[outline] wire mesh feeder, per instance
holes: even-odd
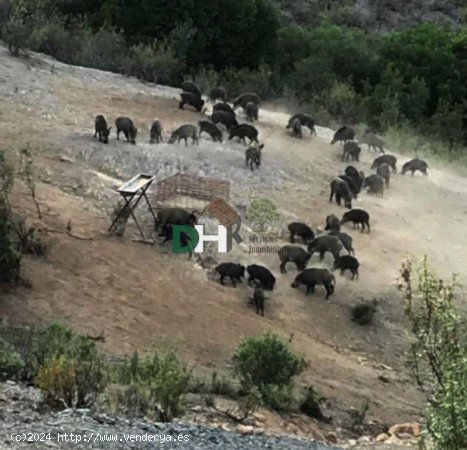
[[[234,224],[239,223],[240,217],[236,210],[231,206],[222,198],[218,198],[211,201],[205,210],[203,214],[216,218],[220,224],[226,227],[230,227]]]
[[[152,198],[156,207],[161,207],[167,205],[203,210],[215,199],[221,199],[228,202],[230,194],[230,182],[222,180],[179,173],[168,178],[160,181],[156,184]]]

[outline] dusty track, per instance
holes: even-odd
[[[41,58],[24,62],[10,58],[0,47],[0,145],[12,147],[28,142],[38,151],[38,162],[44,183],[39,186],[39,195],[47,212],[43,222],[49,228],[64,227],[70,218],[77,234],[96,237],[93,241],[79,241],[62,234],[53,234],[53,249],[44,261],[26,259],[25,275],[33,284],[33,289],[2,292],[0,303],[1,315],[16,320],[45,323],[51,320],[63,320],[82,331],[106,334],[108,350],[121,354],[144,349],[162,341],[175,345],[192,364],[225,371],[230,355],[242,336],[252,336],[271,329],[287,338],[293,333],[293,349],[303,353],[311,363],[303,381],[314,384],[336,410],[359,406],[367,396],[370,400],[370,417],[386,424],[416,418],[422,399],[406,381],[402,361],[407,333],[400,297],[394,285],[400,262],[406,256],[420,258],[425,252],[442,276],[460,271],[460,283],[466,283],[465,271],[467,180],[438,166],[430,167],[430,178],[395,175],[384,199],[362,195],[356,205],[368,210],[372,217],[372,233],[368,235],[346,229],[354,238],[355,251],[362,264],[359,282],[338,276],[336,295],[327,303],[321,290],[309,298],[289,287],[296,272],[291,266],[288,275],[279,274],[277,256],[238,255],[243,262],[259,261],[275,271],[279,285],[268,303],[265,318],[257,317],[245,303],[249,292],[245,286],[234,289],[206,280],[206,274],[181,256],[131,242],[131,229],[124,240],[105,236],[108,219],[102,209],[116,177],[132,175],[139,169],[156,170],[154,162],[176,160],[190,171],[221,174],[233,182],[233,202],[245,204],[255,194],[275,199],[285,219],[296,217],[322,228],[327,213],[343,214],[344,210],[328,202],[328,181],[346,166],[340,162],[340,146],[330,147],[330,130],[318,128],[318,137],[294,140],[285,133],[286,113],[261,111],[259,127],[265,146],[262,171],[251,173],[244,168],[243,147],[237,144],[215,145],[203,138],[197,148],[145,145],[151,120],[159,116],[167,132],[179,124],[201,120],[199,114],[177,110],[177,90],[143,85],[135,80],[91,70],[72,68]],[[100,112],[112,119],[124,113],[134,118],[140,130],[139,146],[130,147],[113,139],[105,149],[92,139],[93,118]],[[374,327],[365,330],[349,320],[350,308],[361,298],[371,299],[382,298]],[[33,215],[33,209],[18,187],[14,197],[21,211]],[[390,385],[378,381],[378,375],[388,372],[380,364],[392,367]],[[360,165],[367,173],[374,154],[365,151]],[[54,157],[65,153],[77,158],[74,164],[60,162]],[[95,175],[104,171],[114,177]]]

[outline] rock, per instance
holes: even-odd
[[[70,163],[74,163],[74,159],[69,157],[65,155],[61,155],[60,157],[60,161],[63,162]]]
[[[329,443],[333,444],[337,444],[339,440],[337,434],[333,432],[331,432],[326,435],[326,439]]]
[[[263,423],[267,421],[266,416],[263,415],[258,413],[256,413],[253,415],[255,419],[259,422]]]
[[[402,435],[408,435],[413,437],[417,437],[420,436],[420,424],[418,423],[405,423],[403,424],[397,424],[392,426],[389,430],[389,434],[392,436],[396,436],[398,437]]]
[[[225,431],[230,432],[231,430],[229,426],[227,425],[229,424],[224,423],[223,422],[220,426],[221,429]]]
[[[375,442],[385,442],[390,436],[386,433],[382,433],[377,436],[375,440],[377,441]]]
[[[254,427],[252,426],[242,425],[238,425],[237,427],[237,431],[240,433],[244,435],[251,434],[254,432]]]
[[[360,365],[366,365],[368,361],[367,358],[363,357],[357,357],[357,361],[358,361]]]
[[[394,436],[390,436],[384,443],[387,445],[401,445],[401,441],[397,436],[393,435]]]
[[[407,433],[400,433],[396,436],[401,440],[408,441],[408,440],[412,440],[414,438],[411,434]]]
[[[363,436],[359,438],[357,442],[360,443],[368,443],[373,441],[371,440],[373,440],[371,436]]]
[[[378,380],[382,381],[384,383],[390,383],[391,381],[387,376],[383,375],[379,375],[378,378]]]
[[[383,364],[379,364],[374,367],[377,369],[390,371],[394,371],[395,370],[391,367]]]

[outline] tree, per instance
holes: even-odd
[[[413,338],[408,355],[408,364],[418,385],[426,395],[428,401],[427,420],[427,427],[437,450],[459,450],[467,448],[467,346],[465,324],[455,306],[455,293],[456,281],[454,277],[447,283],[437,277],[428,264],[426,256],[418,271],[418,285],[414,287],[412,263],[408,261],[402,264],[400,288],[404,290],[406,314],[410,322]]]
[[[282,76],[288,73],[295,63],[306,58],[310,55],[309,34],[308,30],[302,27],[292,26],[280,28],[278,35],[278,41],[277,45],[278,49],[277,54],[277,64]]]
[[[465,87],[461,81],[460,74],[455,65],[453,46],[455,34],[452,30],[431,24],[425,24],[418,27],[400,32],[391,33],[382,40],[381,57],[384,64],[392,64],[400,73],[405,83],[409,83],[411,79],[417,78],[425,80],[429,93],[426,113],[429,118],[436,110],[441,94],[459,98],[465,95]]]
[[[189,27],[191,38],[186,49],[188,65],[192,68],[211,63],[217,71],[232,66],[238,68],[257,68],[261,62],[273,63],[275,57],[278,23],[276,10],[265,0],[208,0],[201,2],[190,0],[167,1],[163,0],[105,0],[101,12],[107,20],[119,30],[123,30],[128,41],[133,44],[151,44],[155,39],[162,40],[171,35],[183,44],[179,30]]]

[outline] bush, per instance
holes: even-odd
[[[103,367],[100,361],[96,360],[90,360],[88,361],[70,358],[63,355],[55,359],[49,360],[45,365],[40,368],[36,380],[36,384],[43,392],[47,401],[53,404],[61,404],[66,407],[81,408],[88,408],[96,401],[97,395],[104,389],[104,374]]]
[[[217,72],[211,68],[201,68],[196,74],[193,79],[199,86],[203,93],[208,94],[211,88],[215,86],[221,86],[226,89],[228,98],[232,100],[240,94],[248,92],[253,92],[259,95],[262,100],[270,99],[276,96],[279,90],[275,71],[270,67],[266,65],[261,65],[258,70],[238,69],[232,68]]]
[[[16,10],[11,13],[7,21],[3,25],[1,31],[1,36],[9,51],[14,56],[27,55],[27,50],[30,44],[31,24]]]
[[[352,409],[350,413],[350,427],[354,432],[359,433],[363,432],[365,421],[369,408],[369,400],[365,398],[365,401],[357,408]]]
[[[9,198],[10,192],[13,186],[15,171],[15,164],[10,160],[9,155],[4,150],[0,150],[0,284],[5,283],[16,283],[20,281],[21,258],[21,254],[15,244],[11,218],[11,212]]]
[[[236,398],[238,395],[238,389],[233,384],[230,380],[224,377],[219,377],[217,372],[213,372],[211,379],[211,383],[208,388],[209,392],[215,395],[225,396],[231,398]]]
[[[95,342],[89,338],[75,333],[68,327],[55,323],[42,330],[30,327],[1,325],[0,330],[0,371],[23,381],[32,381],[44,392],[46,400],[54,405],[59,405],[67,407],[89,407],[94,403],[99,392],[103,390],[105,383],[104,361],[96,346]]]
[[[274,75],[272,69],[266,65],[261,65],[258,70],[238,69],[233,69],[233,68],[222,71],[219,75],[220,84],[226,89],[230,99],[232,99],[245,92],[253,92],[259,95],[262,100],[270,99],[274,96],[275,92],[272,81]]]
[[[20,279],[21,255],[14,244],[13,234],[6,199],[0,191],[0,284],[5,283],[17,283]]]
[[[105,394],[111,413],[116,415],[121,414],[131,418],[140,417],[150,417],[156,420],[159,420],[159,410],[152,400],[150,390],[147,385],[140,383],[132,382],[131,384],[125,385],[116,384],[111,386],[106,390]]]
[[[293,394],[293,389],[291,385],[280,386],[278,385],[270,385],[264,386],[261,390],[261,397],[264,404],[268,406],[274,410],[282,412],[289,412],[296,411],[297,407],[295,398]]]
[[[430,269],[426,256],[418,271],[418,285],[413,285],[413,271],[411,261],[402,264],[400,288],[404,290],[406,314],[410,322],[413,339],[408,355],[408,363],[417,384],[426,395],[428,401],[427,418],[427,428],[434,442],[434,449],[439,450],[454,450],[467,448],[467,344],[465,328],[465,322],[455,307],[455,292],[456,282],[455,277],[447,284]]]
[[[300,411],[304,414],[317,419],[321,419],[324,417],[320,407],[321,400],[313,387],[309,386],[306,390],[305,396],[304,397],[300,404]]]
[[[285,83],[300,99],[309,102],[315,101],[321,97],[321,93],[328,91],[336,77],[332,71],[332,60],[326,53],[318,53],[295,62],[293,70],[286,76]]]
[[[10,152],[0,149],[0,199],[2,199],[8,203],[8,195],[11,190],[14,183],[15,172],[15,168],[14,155]]]
[[[181,82],[185,64],[176,58],[175,53],[169,44],[165,42],[156,42],[152,45],[139,44],[130,48],[127,60],[126,69],[126,74],[148,81],[166,85],[178,86]]]
[[[63,356],[70,360],[87,361],[95,361],[100,360],[101,356],[94,341],[84,336],[76,334],[69,328],[58,323],[54,323],[43,329],[39,329],[32,327],[2,325],[0,328],[0,336],[6,341],[12,345],[15,350],[20,356],[24,362],[21,372],[17,376],[24,381],[31,381],[35,380],[41,367],[46,365],[49,361],[53,361]]]
[[[127,55],[128,52],[126,42],[122,34],[106,26],[102,26],[97,32],[93,32],[89,27],[85,27],[78,32],[79,45],[73,55],[73,63],[78,65],[116,72],[122,72],[125,67]]]
[[[259,198],[252,201],[247,210],[245,217],[247,221],[263,230],[266,224],[274,224],[281,218],[277,210],[277,206],[270,200],[266,198]]]
[[[193,80],[199,87],[202,93],[206,95],[209,95],[210,90],[214,87],[218,86],[223,85],[223,80],[221,81],[220,73],[211,68],[202,67],[195,75],[193,78]],[[227,90],[227,97],[230,98],[230,94]]]
[[[75,63],[74,58],[78,50],[79,39],[74,32],[66,28],[64,21],[60,16],[48,17],[40,15],[35,18],[34,26],[31,31],[30,42],[31,49],[40,52],[48,54],[60,61],[68,63]]]
[[[262,397],[258,387],[252,386],[247,389],[249,390],[243,396],[239,398],[237,402],[238,410],[240,414],[242,420],[246,419],[250,415],[257,411],[262,404]]]
[[[287,344],[281,341],[277,335],[268,334],[258,338],[248,338],[242,341],[235,351],[232,360],[234,373],[238,377],[247,392],[252,386],[258,388],[264,402],[272,407],[282,410],[289,408],[292,402],[291,388],[294,378],[304,371],[307,365],[304,359],[300,358],[290,351]]]
[[[335,82],[328,91],[327,93],[322,96],[322,101],[324,105],[333,117],[338,118],[342,123],[355,124],[359,122],[364,114],[360,99],[351,84],[342,82]]]
[[[375,303],[369,304],[371,303],[362,303],[364,304],[359,304],[353,307],[351,317],[352,315],[352,320],[362,326],[370,325],[373,321],[373,318],[376,311]]]
[[[44,241],[37,229],[33,227],[25,228],[25,222],[21,221],[15,228],[16,233],[19,241],[19,245],[21,254],[27,254],[35,256],[43,256],[47,254],[50,250],[50,244]]]
[[[11,344],[0,338],[0,378],[17,378],[22,371],[24,367],[24,362],[19,354]]]
[[[36,330],[34,328],[25,326],[15,326],[4,323],[0,323],[0,338],[10,345],[19,356],[23,362],[22,366],[18,368],[15,378],[22,381],[32,381],[38,371],[37,360],[35,357],[34,350],[37,334]]]
[[[100,356],[95,342],[85,336],[75,333],[68,327],[59,323],[53,323],[46,328],[38,333],[35,353],[39,366],[45,365],[49,361],[56,360],[62,356],[72,360],[85,361],[97,360]]]
[[[155,416],[159,416],[160,420],[169,421],[183,412],[182,397],[188,390],[190,375],[186,366],[182,363],[174,352],[156,353],[140,358],[136,352],[132,358],[127,359],[116,367],[115,376],[115,381],[125,386],[117,399],[118,406],[137,415],[149,413]]]

